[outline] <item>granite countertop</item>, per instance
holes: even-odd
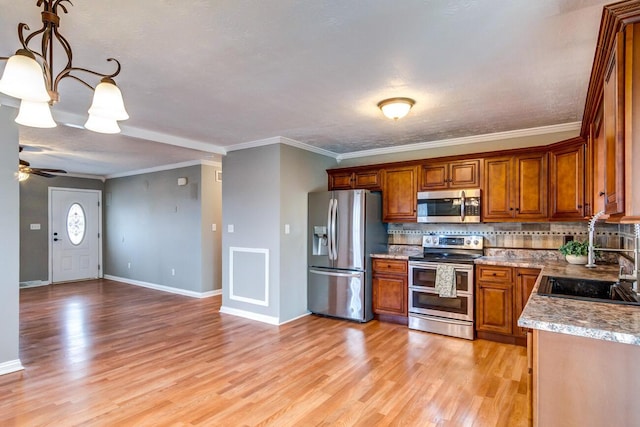
[[[371,257],[376,258],[396,259],[403,260],[407,260],[411,256],[418,256],[423,254],[422,250],[414,247],[390,246],[384,251],[379,251],[375,253],[370,254]]]
[[[537,290],[543,276],[554,276],[617,281],[619,265],[599,265],[594,268],[568,264],[566,261],[525,258],[519,259],[496,256],[492,257],[482,257],[476,260],[476,264],[497,265],[520,267],[540,268],[542,272],[537,281],[530,297],[518,321],[518,325],[522,327],[635,345],[640,345],[640,307],[617,304],[584,301],[538,295]]]

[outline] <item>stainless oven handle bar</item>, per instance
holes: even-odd
[[[465,325],[467,325],[471,322],[456,319],[452,319],[448,318],[447,319],[426,315],[422,315],[418,313],[409,313],[409,316],[417,317],[424,318],[428,318],[428,320],[433,321],[450,324]],[[415,314],[418,314],[418,316],[415,316]]]

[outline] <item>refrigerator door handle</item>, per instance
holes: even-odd
[[[337,230],[337,217],[338,203],[338,199],[333,199],[334,203],[333,202],[332,223],[332,241],[333,261],[338,259],[336,228]]]
[[[327,214],[327,244],[328,254],[329,260],[333,260],[332,255],[333,254],[332,247],[332,215],[333,203],[334,199],[332,197],[329,202],[329,204]]]
[[[346,273],[338,272],[331,272],[313,269],[308,270],[312,273],[316,274],[329,276],[344,277],[358,277],[363,273],[361,272]]]

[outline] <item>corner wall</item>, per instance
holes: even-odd
[[[326,169],[336,166],[335,159],[283,144],[275,144],[230,152],[223,159],[224,175],[223,186],[223,299],[221,311],[273,324],[281,324],[307,313],[307,194],[312,191],[326,190],[327,180]],[[288,224],[289,234],[284,228]],[[228,231],[232,224],[233,232]]]
[[[0,108],[0,199],[4,203],[0,215],[0,234],[2,238],[0,249],[0,311],[3,315],[0,324],[0,375],[23,369],[19,357],[19,247],[20,243],[19,236],[20,221],[19,216],[19,188],[16,176],[18,161],[18,127],[13,121],[15,114],[15,110],[6,108]]]

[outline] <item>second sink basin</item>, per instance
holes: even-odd
[[[538,294],[547,296],[577,299],[581,300],[636,305],[640,305],[636,295],[630,288],[629,283],[622,283],[618,282],[561,277],[544,276],[538,289]]]

